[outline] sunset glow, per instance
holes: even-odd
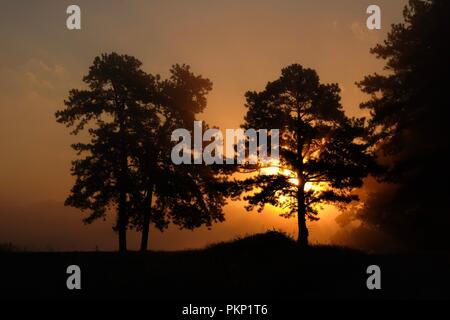
[[[281,168],[275,164],[272,165],[268,167],[265,167],[260,170],[260,174],[267,175],[283,175],[287,177],[289,177],[289,182],[293,185],[298,186],[299,184],[299,180],[294,172],[288,169]],[[304,189],[306,192],[312,190],[317,190],[325,188],[324,184],[308,182],[306,182],[304,186]]]
[[[391,23],[401,21],[402,8],[406,1],[379,1],[386,13],[383,17],[383,27],[380,31],[366,30],[365,25],[366,14],[364,5],[351,3],[344,5],[334,1],[286,1],[282,6],[274,1],[218,1],[123,2],[113,1],[105,7],[90,1],[79,3],[85,15],[80,31],[68,31],[65,25],[66,3],[47,1],[37,3],[11,1],[2,5],[3,18],[0,32],[3,43],[0,85],[2,89],[0,99],[0,146],[3,151],[0,185],[0,233],[4,242],[10,241],[19,246],[71,250],[116,249],[116,235],[110,230],[115,218],[108,214],[106,223],[97,223],[87,226],[82,223],[83,212],[63,205],[75,179],[69,175],[74,154],[69,145],[80,140],[68,134],[67,128],[55,122],[54,113],[62,107],[70,88],[84,88],[82,80],[94,58],[104,52],[114,51],[135,56],[143,62],[143,70],[166,77],[173,63],[188,63],[195,72],[212,80],[213,88],[207,98],[207,107],[198,119],[224,130],[228,128],[240,128],[245,114],[245,91],[262,90],[267,82],[278,77],[282,68],[295,62],[316,69],[322,83],[338,83],[341,90],[342,104],[349,117],[367,115],[358,105],[367,98],[353,83],[368,74],[382,70],[383,64],[370,54],[369,49],[384,38]],[[212,231],[202,228],[194,232],[170,227],[163,233],[155,230],[149,234],[153,249],[180,249],[188,247],[201,247],[208,243],[225,240],[241,234],[252,233],[276,226],[293,234],[295,222],[265,214],[247,213],[240,203],[230,202],[225,209],[226,221],[213,226]],[[311,230],[311,241],[328,242],[338,228],[336,222],[320,220]],[[288,175],[293,186],[298,185],[297,176],[288,170],[270,166],[261,172]],[[139,236],[130,231],[130,248],[137,245]],[[304,186],[306,191],[324,187],[309,183]]]

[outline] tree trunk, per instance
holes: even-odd
[[[127,158],[125,152],[121,152],[120,164],[120,168],[118,180],[119,201],[118,208],[118,216],[117,223],[119,239],[119,251],[122,252],[127,251],[127,246],[126,237],[128,222],[127,194],[127,188],[128,178],[127,176],[128,172]],[[124,149],[121,145],[122,150]]]
[[[128,222],[127,194],[127,186],[126,188],[127,182],[127,158],[122,155],[121,162],[121,166],[119,174],[118,183],[119,194],[118,213],[117,224],[119,240],[119,251],[122,252],[127,251],[127,244],[126,237]]]
[[[118,219],[117,222],[118,233],[119,241],[119,252],[123,252],[127,251],[126,233],[127,231],[127,221],[126,200],[126,195],[123,191],[119,197]]]
[[[308,245],[308,230],[306,224],[306,207],[305,202],[304,189],[303,185],[299,185],[297,194],[298,214],[297,212],[298,220],[298,235],[297,242],[299,246],[303,247],[307,247]]]
[[[119,236],[119,252],[126,252],[127,250],[126,232],[126,226],[122,225],[120,226],[119,227],[119,232],[118,230]]]
[[[128,222],[127,194],[128,172],[128,162],[126,150],[126,142],[124,110],[125,106],[119,102],[116,95],[116,104],[118,108],[117,115],[117,120],[119,123],[119,157],[120,165],[118,175],[118,190],[119,194],[118,213],[117,223],[119,242],[119,252],[123,252],[127,251],[127,244],[126,237]]]
[[[141,241],[140,250],[144,252],[148,250],[149,230],[150,226],[150,222],[152,207],[153,188],[153,184],[149,190],[148,199],[148,204],[144,209],[144,217],[142,229]]]

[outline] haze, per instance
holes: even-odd
[[[116,250],[116,237],[111,228],[113,216],[106,222],[100,221],[88,226],[82,224],[83,215],[79,210],[62,206],[73,182],[69,169],[75,154],[69,145],[81,138],[69,136],[69,130],[55,121],[54,112],[61,108],[69,90],[83,86],[82,79],[96,55],[112,51],[135,56],[142,61],[147,72],[167,76],[170,66],[175,63],[188,63],[194,72],[213,80],[213,90],[209,97],[207,110],[200,118],[223,129],[240,127],[244,114],[244,93],[248,90],[262,90],[267,82],[277,78],[282,67],[295,63],[315,69],[323,82],[337,82],[342,90],[342,103],[348,115],[362,116],[359,103],[366,98],[354,84],[365,75],[382,70],[382,63],[369,53],[369,49],[383,40],[392,23],[401,21],[402,9],[406,1],[270,1],[76,1],[82,12],[82,31],[68,31],[65,26],[67,1],[12,1],[0,5],[0,36],[2,43],[0,54],[0,243],[10,242],[19,247],[36,250]],[[226,222],[213,226],[212,230],[181,231],[172,227],[162,233],[152,228],[150,236],[150,248],[154,250],[171,250],[200,247],[207,244],[273,228],[295,233],[297,221],[278,217],[275,209],[269,207],[262,213],[246,212],[241,202],[230,202],[226,209]],[[337,210],[326,207],[320,221],[309,224],[312,243],[328,243],[338,227],[335,221]],[[382,11],[382,30],[369,31],[366,27],[366,8],[371,4],[378,4]],[[130,248],[137,248],[139,236],[130,233]]]

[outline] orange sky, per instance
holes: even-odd
[[[192,66],[193,71],[211,79],[214,83],[206,112],[200,118],[223,129],[239,127],[244,117],[244,93],[248,90],[262,90],[267,82],[278,78],[281,68],[295,62],[317,70],[322,82],[338,82],[342,90],[342,102],[348,115],[362,115],[357,105],[366,98],[353,84],[367,74],[381,70],[382,63],[369,54],[369,49],[384,38],[391,23],[399,22],[405,1],[316,1],[312,0],[272,1],[231,1],[76,1],[82,12],[82,31],[68,31],[65,26],[65,8],[73,2],[59,1],[11,1],[0,6],[0,36],[2,43],[0,58],[0,243],[7,242],[32,249],[77,250],[111,250],[116,248],[116,237],[111,228],[111,221],[85,226],[81,223],[82,215],[77,209],[65,208],[62,204],[73,182],[69,172],[70,162],[75,156],[69,145],[80,138],[69,135],[69,130],[54,121],[54,112],[63,107],[62,102],[70,89],[83,86],[81,80],[96,55],[112,51],[134,55],[142,61],[146,71],[166,76],[173,63],[186,63]],[[273,228],[282,229],[292,234],[296,233],[296,221],[279,218],[273,209],[268,208],[262,214],[245,212],[242,203],[232,202],[225,208],[227,222],[214,226],[212,230],[182,231],[172,228],[163,233],[151,230],[150,245],[151,249],[178,249],[200,247],[206,244]],[[323,212],[321,221],[309,224],[312,242],[327,242],[336,230],[336,210],[329,208]],[[382,11],[382,30],[369,31],[365,26],[366,9],[369,4],[378,4]],[[136,248],[138,243],[136,235],[130,235],[130,248]]]

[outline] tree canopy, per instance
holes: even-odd
[[[378,148],[388,169],[381,177],[383,181],[394,184],[395,188],[383,188],[369,198],[363,209],[356,212],[354,218],[387,232],[411,246],[437,247],[449,242],[445,239],[446,230],[450,225],[450,218],[445,200],[449,196],[447,184],[449,176],[446,168],[449,161],[449,128],[448,75],[450,71],[450,46],[446,34],[450,32],[449,2],[440,0],[427,1],[411,0],[404,10],[404,23],[394,24],[384,43],[375,46],[371,51],[377,58],[385,60],[385,72],[366,76],[359,84],[363,91],[371,95],[371,99],[360,106],[370,110],[372,117],[370,122]]]
[[[141,62],[132,56],[110,53],[96,57],[87,75],[83,79],[89,88],[81,90],[72,89],[65,103],[66,108],[55,113],[57,121],[73,128],[73,135],[85,130],[90,138],[90,142],[81,142],[73,145],[78,157],[72,164],[72,174],[77,178],[70,194],[66,200],[66,204],[90,212],[84,221],[90,223],[99,218],[104,218],[109,210],[117,210],[117,221],[114,228],[119,232],[119,251],[127,250],[126,230],[132,226],[142,231],[141,250],[147,250],[149,226],[152,222],[161,231],[170,223],[190,229],[224,220],[222,209],[225,200],[218,187],[221,180],[213,167],[202,166],[190,167],[174,166],[170,159],[170,133],[174,128],[183,127],[191,130],[196,115],[206,107],[206,96],[212,87],[212,81],[192,73],[188,65],[174,65],[170,71],[170,78],[162,81],[159,75],[154,76],[143,71]]]
[[[337,84],[322,84],[316,71],[294,64],[282,69],[280,78],[267,84],[262,92],[246,92],[247,111],[243,128],[268,129],[275,127],[280,129],[279,163],[271,164],[276,168],[276,174],[264,174],[264,169],[258,168],[262,173],[236,182],[235,195],[248,191],[245,198],[248,202],[247,210],[258,206],[261,211],[267,203],[282,208],[284,217],[298,216],[298,242],[303,245],[308,245],[308,232],[305,219],[317,220],[320,206],[326,204],[342,205],[358,199],[353,190],[362,185],[363,179],[374,167],[374,158],[368,150],[369,144],[364,138],[367,134],[364,119],[349,118],[345,115],[340,102],[340,90]]]

